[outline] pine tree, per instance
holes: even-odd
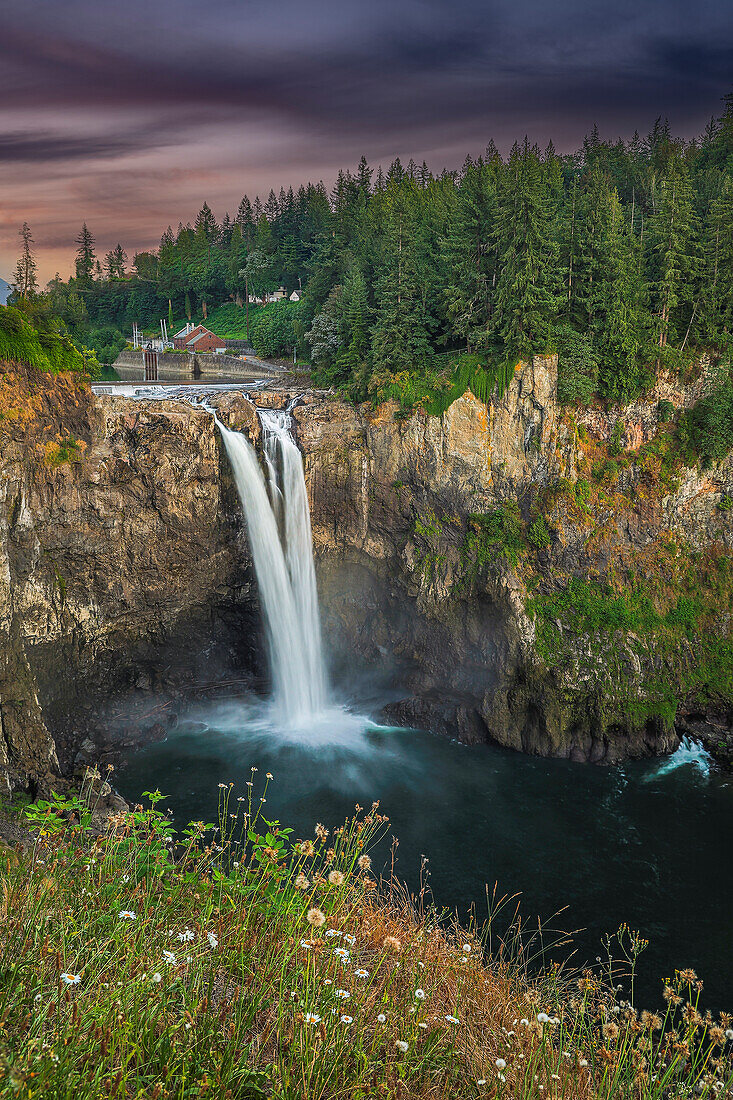
[[[694,208],[694,200],[688,171],[685,165],[677,159],[672,162],[661,180],[657,195],[656,209],[648,225],[648,254],[647,269],[650,286],[652,311],[657,319],[657,344],[661,348],[685,329],[690,320],[695,280],[699,266],[699,256],[696,238],[698,221]]]
[[[509,357],[530,355],[545,349],[557,310],[557,241],[551,236],[555,217],[548,185],[541,168],[537,151],[526,142],[522,151],[516,145],[511,153],[507,171],[502,174],[498,197],[495,239],[498,255],[498,273],[495,295],[494,327]]]
[[[35,295],[38,289],[37,276],[37,266],[33,249],[33,237],[28,223],[24,222],[19,234],[22,242],[21,249],[21,254],[17,262],[13,282],[13,286],[18,297],[25,300]]]
[[[455,207],[449,216],[448,231],[442,243],[447,282],[444,291],[447,312],[452,324],[453,332],[465,342],[467,350],[485,350],[488,343],[492,304],[491,298],[494,272],[494,246],[491,234],[495,212],[496,195],[489,169],[471,166],[465,168]]]
[[[96,263],[95,239],[84,222],[75,242],[77,246],[76,257],[76,279],[83,288],[89,285],[92,281]]]
[[[432,357],[429,329],[433,321],[426,309],[417,244],[417,226],[413,202],[417,187],[410,181],[400,183],[404,178],[401,168],[393,172],[390,168],[391,180],[387,186],[387,209],[383,258],[377,284],[377,304],[375,321],[372,331],[372,355],[375,368],[392,372],[407,371],[422,372]]]
[[[705,319],[704,330],[706,337],[716,343],[723,337],[733,336],[733,180],[730,176],[724,179],[719,196],[711,202],[706,237],[706,275],[703,295]]]

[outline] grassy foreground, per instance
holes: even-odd
[[[77,798],[35,804],[27,813],[34,832],[32,849],[24,855],[6,849],[0,860],[0,1096],[48,1098],[150,1098],[219,1097],[290,1100],[469,1097],[577,1100],[729,1096],[733,1083],[731,1019],[702,1018],[697,1007],[701,984],[692,972],[680,971],[665,991],[665,1011],[638,1015],[599,974],[566,981],[556,970],[530,983],[515,954],[491,952],[473,935],[443,925],[408,899],[393,880],[376,883],[367,851],[389,828],[377,805],[330,833],[318,824],[312,839],[296,840],[289,830],[265,819],[268,774],[262,795],[239,796],[221,784],[219,824],[193,823],[176,838],[154,791],[148,807],[117,814],[99,835],[93,814],[103,786],[95,775]],[[630,933],[625,940],[631,964],[642,943]]]

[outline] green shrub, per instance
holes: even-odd
[[[657,409],[658,418],[660,422],[665,423],[670,421],[674,413],[674,405],[670,401],[662,399],[658,402]]]
[[[544,517],[539,516],[530,525],[527,532],[527,542],[538,551],[550,545],[551,539],[549,530]]]
[[[523,536],[521,516],[518,505],[515,501],[508,501],[488,514],[473,514],[469,516],[470,527],[464,549],[464,557],[471,562],[475,568],[489,564],[496,559],[497,554],[503,556],[513,567],[517,566],[519,558],[526,550],[526,543]]]
[[[47,372],[73,371],[83,373],[94,373],[96,360],[88,358],[74,346],[70,339],[50,329],[35,329],[18,308],[0,306],[0,360],[21,362]]]
[[[561,403],[565,404],[578,403],[585,406],[590,403],[597,389],[599,364],[599,357],[590,336],[579,333],[569,326],[562,326],[554,333],[558,354],[558,396]]]
[[[679,430],[682,443],[688,442],[694,453],[706,467],[726,457],[733,447],[733,381],[729,379],[721,388],[699,401],[682,419]]]

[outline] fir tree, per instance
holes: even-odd
[[[96,263],[95,239],[84,222],[75,242],[77,246],[76,257],[76,280],[83,288],[91,284]]]
[[[33,237],[28,223],[24,222],[19,232],[21,239],[21,253],[17,262],[13,282],[13,287],[18,297],[25,300],[34,296],[38,291],[37,276],[37,266],[33,249]]]

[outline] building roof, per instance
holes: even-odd
[[[189,330],[187,325],[173,336],[172,339],[178,339],[183,337],[188,334]]]

